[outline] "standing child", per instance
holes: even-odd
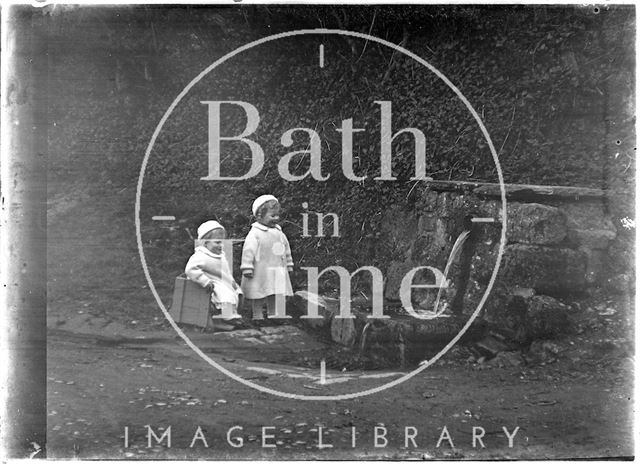
[[[241,269],[243,275],[241,284],[245,297],[251,304],[253,319],[263,319],[263,312],[266,306],[268,316],[276,315],[276,299],[284,300],[284,297],[293,295],[289,274],[293,269],[293,262],[289,242],[278,224],[280,213],[280,205],[276,197],[272,195],[262,195],[253,202],[252,211],[256,219],[245,240],[242,254]]]
[[[204,223],[198,227],[198,240],[194,253],[189,259],[185,269],[185,273],[189,279],[199,284],[211,292],[211,301],[222,313],[224,319],[242,317],[236,312],[239,302],[239,297],[242,292],[234,279],[228,262],[222,248],[222,240],[226,238],[226,231],[220,223],[212,220]]]

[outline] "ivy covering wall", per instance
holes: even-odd
[[[477,112],[493,141],[506,182],[596,187],[616,191],[629,200],[634,184],[635,134],[634,69],[635,17],[633,7],[525,6],[495,7],[393,6],[364,7],[322,6],[294,7],[254,5],[218,8],[49,8],[38,21],[50,22],[50,191],[75,188],[108,198],[111,193],[135,185],[144,153],[155,128],[174,98],[195,76],[220,57],[253,40],[293,29],[326,27],[367,33],[406,48],[439,69],[465,96]],[[194,229],[202,220],[215,217],[223,221],[232,236],[244,236],[250,223],[250,203],[257,194],[273,193],[282,200],[285,216],[283,225],[292,242],[298,265],[385,266],[391,251],[379,237],[381,216],[392,205],[418,209],[427,183],[411,181],[415,168],[413,139],[400,135],[393,143],[393,182],[374,181],[380,173],[380,105],[375,101],[391,101],[394,132],[405,127],[419,127],[426,136],[426,174],[436,179],[498,182],[497,169],[478,124],[453,92],[433,73],[400,52],[365,39],[335,35],[322,36],[327,66],[318,68],[318,37],[302,36],[270,42],[244,52],[207,74],[175,108],[157,139],[147,167],[142,198],[142,209],[180,214],[181,226]],[[260,112],[260,125],[252,137],[264,150],[266,160],[260,173],[248,181],[207,182],[208,118],[206,100],[239,100],[252,103]],[[302,133],[295,133],[290,147],[281,145],[282,133],[294,127],[308,127],[319,134],[324,183],[309,177],[299,182],[284,181],[278,173],[278,162],[287,152],[309,149],[311,141]],[[165,246],[179,239],[147,222],[142,229],[158,272],[172,275],[179,271],[192,245],[185,240],[182,250]],[[301,237],[300,218],[305,202],[310,211],[335,212],[340,220],[340,239]],[[367,178],[355,183],[342,174],[341,122],[351,117],[354,127],[365,129],[353,136],[354,173]],[[227,174],[247,172],[251,156],[244,143],[223,144],[223,169]],[[243,112],[229,106],[222,115],[222,134],[239,134],[247,123]],[[301,174],[309,168],[310,157],[300,155],[290,165],[291,172]],[[613,206],[632,213],[630,201]],[[132,204],[123,207],[122,214],[132,214]]]

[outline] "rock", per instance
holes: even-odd
[[[526,357],[529,363],[547,363],[557,359],[559,353],[562,351],[559,345],[547,340],[537,340],[532,342],[526,355]]]
[[[333,317],[339,310],[339,305],[337,300],[331,300],[305,290],[306,291],[296,291],[291,301],[290,308],[290,315],[296,318],[301,318],[300,321],[310,328],[315,330],[320,329],[329,329]],[[302,318],[307,315],[310,307],[316,309],[318,314],[323,318]]]
[[[409,257],[405,262],[413,267],[427,265],[431,265],[443,270],[453,244],[451,233],[448,229],[449,228],[448,221],[438,218],[435,222],[435,229],[432,231],[424,231],[415,239],[410,250]],[[400,276],[398,284],[406,272],[406,270]]]
[[[606,212],[604,201],[586,201],[575,203],[567,203],[561,206],[561,207],[567,218],[567,225],[569,233],[569,238],[573,240],[578,245],[584,245],[589,247],[598,246],[598,238],[615,237],[616,229]],[[582,238],[585,242],[580,242],[576,240]]]
[[[486,316],[491,332],[505,338],[501,341],[509,345],[510,342],[521,343],[526,343],[536,339],[545,339],[554,338],[561,334],[566,333],[569,327],[569,316],[570,307],[551,297],[544,295],[536,295],[525,297],[518,295],[511,295],[507,296],[501,296],[488,304],[488,310]]]
[[[335,318],[331,323],[331,339],[335,342],[348,347],[354,346],[359,335],[357,331],[355,322],[351,319]]]
[[[497,334],[508,341],[519,343],[524,343],[527,339],[526,323],[527,309],[527,299],[521,296],[506,295],[503,289],[498,289],[487,304],[486,319],[492,332]]]
[[[307,314],[307,310],[308,306],[314,306],[320,309],[326,308],[326,303],[323,297],[305,290],[296,291],[291,301],[292,303],[291,313],[290,315],[299,317]]]
[[[385,281],[384,298],[390,300],[400,300],[399,291],[402,280],[409,271],[416,266],[409,260],[405,260],[404,262],[396,261],[391,262],[388,268]]]
[[[562,211],[555,207],[536,203],[508,204],[507,238],[509,242],[530,244],[547,245],[558,244],[566,237],[567,233],[566,217]]]
[[[236,326],[225,323],[216,321],[213,324],[213,328],[214,332],[226,332],[231,331],[236,329]]]
[[[567,216],[568,236],[571,245],[583,251],[587,258],[587,278],[590,283],[598,283],[606,277],[607,268],[616,266],[615,252],[609,252],[619,242],[617,229],[606,212],[602,201],[590,201],[573,204],[563,206]]]
[[[260,333],[268,335],[279,335],[287,337],[298,335],[301,333],[299,329],[293,326],[283,325],[284,326],[269,327],[265,327],[261,328]]]
[[[410,323],[405,325],[402,331],[404,338],[409,341],[414,342],[437,344],[445,343],[452,339],[462,328],[467,320],[451,317],[439,317],[434,319],[424,320],[413,319]],[[477,328],[473,324],[468,331],[471,332]]]
[[[524,365],[525,361],[522,355],[519,351],[513,351],[509,352],[500,352],[492,359],[487,363],[490,365],[502,368],[514,367],[518,367]]]
[[[617,235],[616,231],[612,223],[608,219],[605,224],[600,225],[608,228],[593,230],[570,229],[568,235],[572,243],[590,250],[606,250]],[[610,228],[607,227],[607,222],[610,226]]]
[[[515,296],[519,296],[525,298],[530,298],[534,296],[535,294],[535,290],[531,288],[521,287],[514,287],[511,292],[511,294]]]
[[[355,318],[344,318],[334,317],[331,319],[330,328],[331,339],[336,343],[340,344],[347,347],[353,347],[358,342],[360,342],[363,330],[369,321],[364,312],[352,308],[351,311]]]
[[[474,346],[480,353],[486,357],[494,357],[501,352],[506,351],[508,347],[505,343],[492,336],[487,336],[482,339],[474,344]]]
[[[561,334],[566,333],[569,326],[568,312],[570,308],[566,305],[548,296],[540,295],[530,298],[527,302],[526,326],[527,338],[531,340],[545,338],[554,338]]]
[[[508,286],[530,287],[541,293],[560,293],[584,290],[587,284],[586,276],[587,268],[587,258],[584,252],[567,248],[555,248],[530,245],[514,244],[505,246],[503,257],[498,276],[499,283]]]
[[[611,289],[618,292],[624,293],[632,291],[633,279],[630,275],[625,273],[621,273],[608,278],[606,281],[606,286]]]
[[[384,297],[389,303],[400,300],[400,296],[399,292],[402,281],[409,272],[419,266],[410,260],[406,260],[403,264],[396,261],[391,264],[387,272],[387,276],[384,291]],[[434,304],[437,298],[438,292],[438,288],[418,288],[411,288],[411,300],[414,308],[435,311]],[[433,285],[435,282],[435,275],[431,270],[423,269],[416,272],[413,276],[412,281],[412,285]],[[439,308],[441,308],[450,292],[449,285],[443,287],[439,304]],[[444,265],[439,271],[444,271]]]
[[[582,250],[566,248],[519,244],[511,244],[505,246],[497,278],[494,285],[501,286],[511,289],[516,287],[532,289],[536,292],[550,295],[572,292],[583,292],[587,286],[588,260],[587,254]],[[471,261],[470,280],[479,283],[480,287],[485,287],[489,280],[495,266],[499,244],[494,244],[489,247],[485,247],[481,244],[477,244],[476,249]]]
[[[439,195],[438,192],[430,190],[431,189],[426,189],[423,191],[422,198],[418,200],[417,206],[423,211],[428,212],[432,212],[436,209],[437,200]]]
[[[421,320],[405,315],[396,315],[388,319],[371,319],[367,318],[368,313],[354,308],[353,313],[356,317],[352,319],[345,319],[334,317],[331,321],[331,337],[334,342],[347,347],[365,357],[370,367],[386,367],[402,365],[416,362],[423,359],[427,355],[432,355],[444,347],[453,337],[457,335],[466,322],[466,318],[446,317],[440,317],[428,320]],[[484,329],[477,324],[473,324],[465,334],[465,338],[478,338]]]

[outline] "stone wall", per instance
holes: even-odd
[[[618,232],[608,212],[607,195],[604,191],[584,188],[520,185],[506,185],[507,207],[507,240],[497,278],[480,315],[483,320],[512,340],[526,342],[536,338],[555,335],[566,327],[566,305],[560,302],[588,292],[592,287],[604,285],[619,273],[618,264],[613,262],[608,249],[617,241]],[[428,265],[444,270],[456,240],[466,229],[471,232],[452,262],[447,276],[449,284],[440,302],[448,312],[462,316],[473,313],[486,290],[498,256],[501,227],[500,188],[499,184],[433,181],[416,208],[409,210],[397,208],[388,212],[384,221],[383,233],[393,248],[396,258],[389,265],[385,287],[385,298],[397,301],[400,283],[407,271],[415,267]],[[413,290],[412,299],[416,309],[434,310],[435,290]],[[433,283],[433,274],[428,272],[415,278],[414,283]],[[494,222],[472,222],[473,217],[492,218]]]

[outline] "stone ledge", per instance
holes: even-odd
[[[555,186],[520,184],[504,184],[506,197],[510,200],[531,201],[543,199],[555,199],[569,201],[589,200],[606,198],[608,191],[592,188],[565,186]],[[433,180],[428,182],[428,187],[433,190],[438,191],[449,191],[476,195],[486,197],[500,197],[501,193],[500,184],[496,183],[457,181],[451,181]]]

